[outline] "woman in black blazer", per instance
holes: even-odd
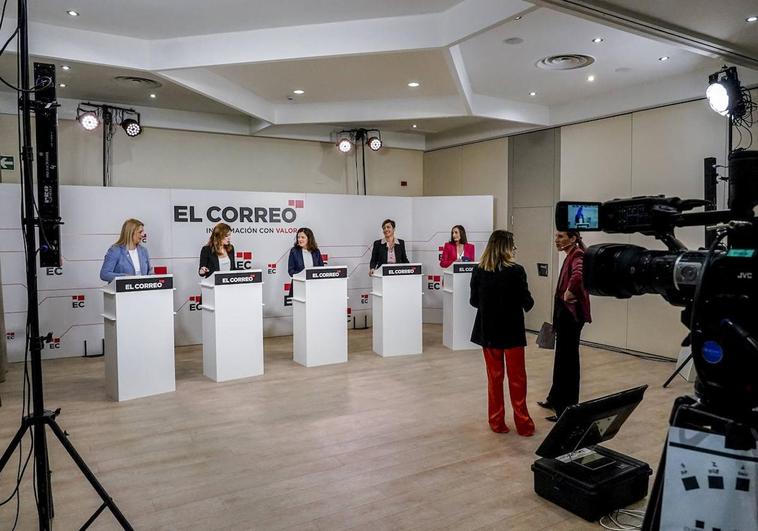
[[[227,223],[218,223],[214,228],[207,244],[201,250],[198,274],[202,277],[208,278],[216,271],[225,271],[236,270],[234,251],[234,247],[230,244],[231,228]]]
[[[374,270],[382,265],[390,263],[409,263],[403,240],[395,238],[395,220],[387,219],[382,222],[383,239],[374,241],[372,251],[369,275],[373,275]]]
[[[524,313],[532,308],[534,303],[528,288],[526,273],[522,267],[514,262],[515,245],[512,232],[497,230],[492,233],[483,253],[478,267],[472,272],[470,302],[477,310],[471,341],[482,346],[487,370],[489,423],[492,430],[499,433],[506,433],[510,430],[505,423],[504,397],[503,388],[504,374],[507,369],[509,391],[517,432],[523,436],[531,436],[534,432],[534,423],[529,414],[526,403],[527,390],[524,348],[526,344]]]
[[[291,277],[300,272],[306,267],[320,266],[324,265],[323,259],[319,249],[314,235],[311,229],[304,227],[297,230],[296,237],[294,246],[290,250],[288,261],[288,272]],[[290,283],[289,295],[292,296],[293,292],[293,284]]]

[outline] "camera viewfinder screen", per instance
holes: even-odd
[[[583,203],[573,204],[569,203],[567,208],[568,226],[569,229],[585,230],[598,230],[599,226],[598,222],[599,214],[599,204],[591,204]]]

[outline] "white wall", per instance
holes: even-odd
[[[439,150],[425,153],[423,164],[423,194],[435,196],[450,195],[467,195],[482,194],[493,195],[495,199],[494,212],[494,227],[506,229],[507,221],[508,191],[508,142],[506,137],[494,140]]]
[[[354,153],[347,156],[338,153],[333,143],[269,138],[146,127],[139,137],[128,139],[118,127],[114,137],[112,186],[145,187],[327,193],[355,193],[356,175]],[[421,151],[393,148],[386,148],[376,154],[368,149],[366,159],[369,194],[410,196],[421,195],[423,178],[423,155]],[[102,185],[102,136],[100,130],[87,133],[73,120],[59,120],[59,163],[61,184]],[[0,114],[0,153],[16,157],[16,171],[3,173],[2,182],[19,182],[16,116]],[[400,181],[406,181],[408,186],[401,186]]]

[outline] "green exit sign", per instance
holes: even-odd
[[[0,170],[6,170],[11,171],[15,170],[14,156],[0,155]]]

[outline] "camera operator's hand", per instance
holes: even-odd
[[[574,302],[576,301],[576,297],[570,290],[566,290],[564,294],[563,298],[565,302]]]

